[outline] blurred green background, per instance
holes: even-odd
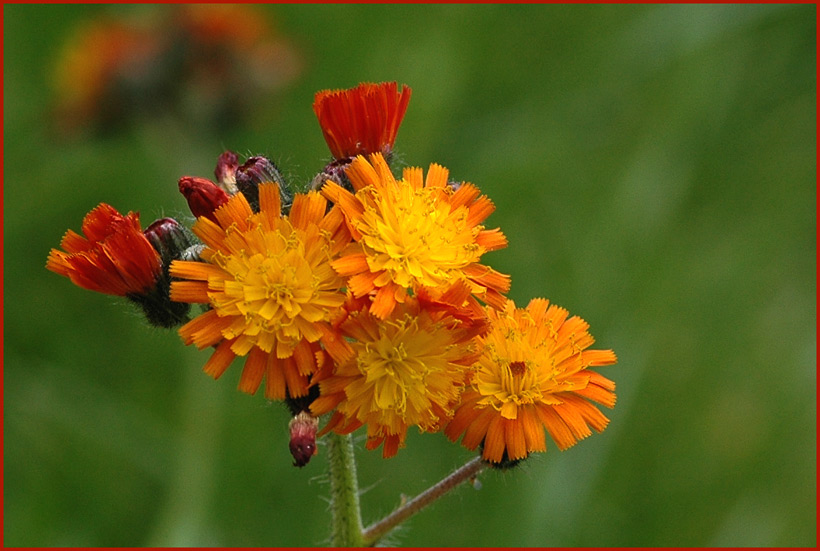
[[[396,145],[400,161],[413,165],[444,164],[455,178],[475,182],[498,206],[488,223],[502,227],[511,245],[484,258],[493,267],[512,276],[511,296],[521,305],[540,295],[589,320],[598,347],[615,349],[620,362],[600,371],[617,383],[618,400],[608,429],[561,453],[553,446],[512,472],[484,472],[480,491],[465,486],[408,522],[390,542],[421,546],[816,546],[816,5],[293,5],[255,6],[303,56],[300,78],[259,104],[247,123],[215,129],[172,118],[139,120],[116,132],[67,141],[53,134],[51,75],[58,52],[77,24],[101,14],[121,16],[170,6],[4,5],[4,12],[4,545],[9,546],[310,546],[327,544],[328,518],[324,450],[303,470],[291,467],[284,406],[237,392],[238,365],[216,383],[200,371],[209,354],[184,347],[175,333],[149,328],[125,301],[83,290],[43,268],[49,250],[99,202],[140,212],[144,226],[163,215],[187,216],[176,182],[181,175],[211,176],[217,156],[225,149],[271,156],[296,185],[307,181],[330,158],[311,108],[314,91],[389,79],[410,85],[414,93]],[[388,461],[356,444],[365,523],[377,519],[472,456],[443,437],[410,431],[407,448]]]

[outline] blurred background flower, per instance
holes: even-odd
[[[104,201],[120,212],[139,211],[143,221],[192,216],[176,182],[184,175],[207,176],[224,150],[273,159],[288,183],[305,185],[331,158],[312,109],[315,92],[393,79],[414,89],[394,150],[399,165],[449,167],[452,179],[474,182],[497,206],[486,224],[503,229],[510,246],[487,256],[491,267],[512,277],[510,297],[520,304],[541,296],[590,322],[598,348],[615,350],[619,364],[605,374],[617,384],[618,401],[606,430],[562,453],[551,447],[511,473],[483,472],[481,491],[465,486],[413,519],[395,543],[432,546],[815,546],[816,532],[816,5],[249,5],[300,53],[302,76],[252,103],[252,112],[229,125],[205,124],[195,112],[232,87],[168,93],[201,98],[160,116],[147,110],[106,138],[58,140],[54,136],[52,72],[76,28],[96,19],[180,18],[175,6],[37,5],[4,5],[4,545],[9,546],[123,546],[168,545],[295,546],[324,544],[326,454],[323,449],[301,470],[291,466],[287,408],[236,391],[242,369],[229,369],[218,383],[200,371],[210,352],[183,346],[177,334],[147,327],[136,314],[123,316],[126,299],[84,291],[44,268],[46,254],[93,207]],[[366,451],[363,432],[356,441],[365,523],[394,508],[401,493],[413,496],[473,455],[441,434],[409,432],[407,448],[390,460]],[[132,63],[161,46],[141,40]],[[86,63],[103,62],[109,51],[99,48]],[[218,73],[204,68],[199,78],[212,84]],[[244,68],[243,76],[268,73]]]
[[[237,125],[252,116],[259,102],[270,102],[273,96],[295,80],[302,71],[301,55],[285,36],[274,30],[270,13],[253,6],[224,4],[155,7],[120,13],[105,13],[87,19],[76,25],[56,56],[54,73],[55,123],[59,131],[70,134],[93,130],[106,131],[139,122],[141,118],[165,117],[178,118],[196,125],[221,130],[230,125]]]

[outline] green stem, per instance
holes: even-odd
[[[404,503],[389,515],[383,519],[365,529],[362,538],[365,545],[371,546],[377,543],[380,539],[394,528],[463,482],[472,479],[487,466],[479,455],[428,489],[414,498]]]
[[[343,436],[331,432],[328,436],[328,451],[331,492],[332,525],[331,538],[331,545],[338,547],[363,547],[362,527],[355,459],[351,434]]]

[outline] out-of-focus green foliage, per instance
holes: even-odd
[[[609,429],[561,453],[554,447],[511,472],[482,474],[480,491],[464,486],[412,520],[391,540],[394,544],[429,546],[814,546],[816,542],[816,9],[815,5],[517,5],[284,5],[259,7],[305,56],[302,78],[260,108],[253,122],[221,132],[186,126],[175,120],[149,120],[104,137],[62,142],[52,134],[50,74],[60,47],[76,25],[90,17],[169,7],[81,5],[4,5],[4,545],[9,546],[139,546],[152,545],[305,546],[326,544],[328,517],[324,451],[302,470],[290,466],[284,406],[236,392],[237,366],[216,383],[200,371],[209,353],[184,347],[175,333],[151,329],[122,301],[82,290],[44,268],[47,252],[99,202],[141,212],[144,225],[163,215],[186,215],[175,181],[182,175],[210,176],[218,155],[225,149],[270,155],[296,185],[307,182],[329,157],[310,106],[315,90],[353,86],[362,81],[398,80],[414,90],[396,146],[403,164],[443,163],[457,179],[472,181],[498,206],[488,223],[502,227],[511,245],[484,260],[512,277],[511,297],[521,305],[540,295],[587,319],[599,347],[615,349],[620,363],[601,372],[618,383],[618,400]],[[472,456],[442,436],[411,433],[406,448],[388,462],[357,445],[364,520],[375,520],[398,504],[400,494],[414,495]]]

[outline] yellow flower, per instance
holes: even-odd
[[[416,425],[423,432],[438,432],[450,418],[466,380],[469,365],[476,359],[475,328],[458,320],[442,309],[428,309],[416,299],[409,298],[394,310],[388,319],[382,320],[363,310],[353,312],[341,323],[340,328],[353,352],[347,361],[329,362],[313,377],[319,383],[320,395],[311,405],[312,414],[319,415],[335,410],[334,414],[322,432],[333,430],[341,434],[352,432],[363,425],[367,425],[367,449],[374,449],[384,443],[383,457],[392,457],[403,444],[408,427]]]
[[[321,192],[342,209],[355,242],[332,265],[340,274],[349,278],[348,287],[357,298],[374,293],[370,312],[379,318],[386,319],[398,303],[404,302],[409,289],[415,291],[423,287],[435,288],[442,292],[457,282],[467,282],[472,294],[493,305],[503,305],[502,293],[509,289],[509,277],[479,263],[480,258],[485,252],[506,247],[507,241],[499,229],[485,230],[481,224],[494,210],[493,203],[472,184],[448,185],[448,169],[432,163],[424,180],[421,168],[406,168],[400,181],[395,179],[381,154],[370,155],[370,162],[360,155],[353,161],[346,172],[356,194],[351,193],[328,179]]]
[[[609,421],[590,401],[611,407],[615,404],[614,383],[588,368],[616,363],[616,356],[612,350],[586,350],[595,341],[588,333],[588,324],[577,316],[567,319],[568,312],[544,299],[533,299],[525,309],[517,309],[511,300],[502,311],[488,309],[491,326],[489,333],[479,339],[484,346],[481,357],[475,364],[470,386],[466,389],[454,417],[445,429],[446,436],[455,442],[463,432],[462,444],[471,450],[482,444],[484,459],[496,463],[519,460],[527,457],[529,453],[546,451],[544,428],[562,451],[591,434],[590,426],[600,433]]]
[[[259,186],[260,212],[254,214],[243,194],[237,194],[213,213],[217,223],[201,216],[192,229],[206,246],[200,257],[207,262],[173,261],[170,275],[187,281],[174,281],[171,286],[171,300],[207,304],[211,308],[179,329],[185,344],[195,344],[198,348],[217,347],[203,369],[217,379],[237,356],[247,356],[239,387],[246,392],[254,394],[267,374],[265,394],[269,399],[284,399],[286,389],[291,398],[307,395],[309,375],[315,371],[319,341],[332,333],[329,321],[344,301],[343,281],[329,265],[350,238],[338,208],[326,213],[327,201],[316,192],[296,196],[289,217],[281,216],[278,185],[263,184]]]

